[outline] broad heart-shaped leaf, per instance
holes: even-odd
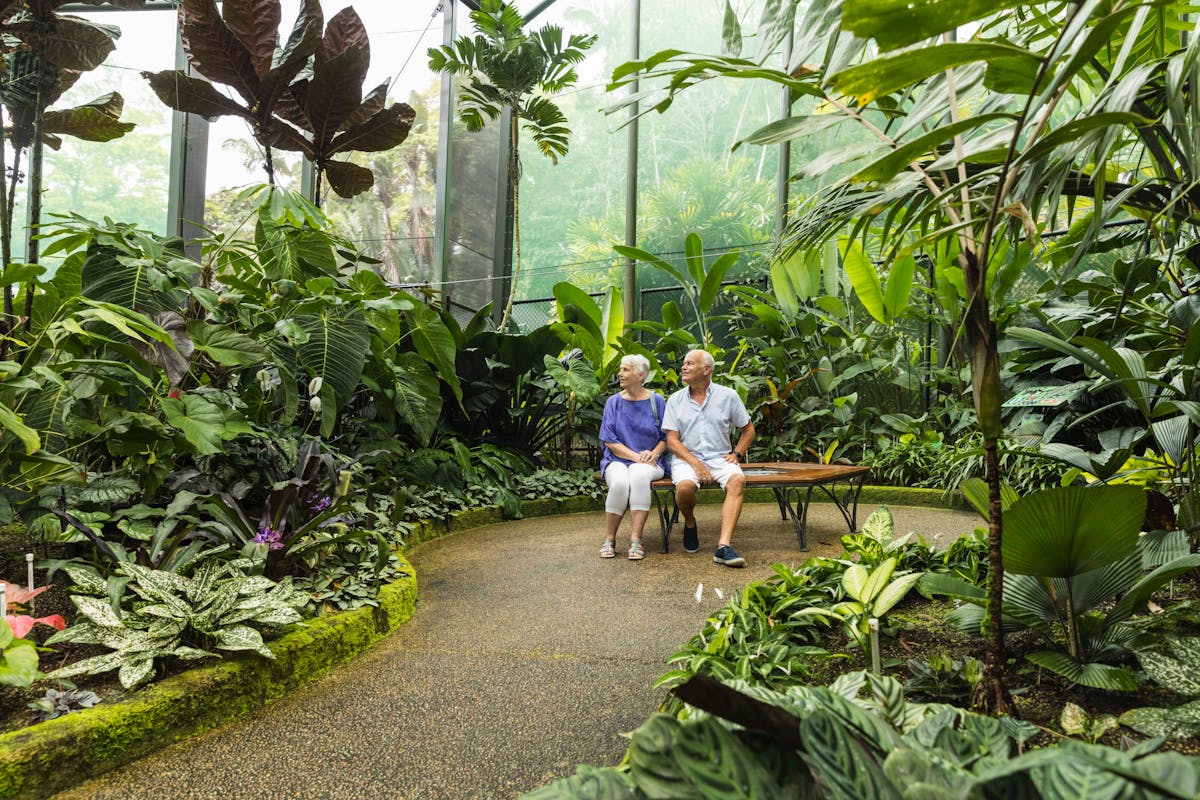
[[[862,38],[874,38],[883,51],[923,41],[955,29],[962,25],[991,15],[1004,9],[1023,5],[1019,0],[958,0],[952,3],[926,0],[845,0],[842,9],[842,27]]]
[[[860,104],[865,105],[879,97],[888,95],[957,66],[975,62],[987,62],[1001,58],[1023,63],[1026,69],[1036,70],[1040,60],[1031,52],[1006,44],[968,41],[945,43],[889,54],[849,68],[830,76],[828,80],[837,91],[857,98]]]
[[[209,356],[213,361],[225,366],[246,366],[260,363],[266,359],[267,351],[257,340],[224,325],[208,323],[202,320],[193,320],[188,323],[187,332],[196,350]]]
[[[112,92],[95,99],[87,104],[70,109],[59,111],[47,111],[44,116],[43,130],[47,132],[69,135],[87,141],[108,141],[119,138],[136,126],[132,123],[119,121],[124,99],[117,92]]]
[[[346,198],[352,197],[369,190],[374,185],[374,177],[371,170],[349,162],[329,160],[324,163],[324,173],[333,191],[341,197]]]
[[[249,111],[235,101],[222,94],[207,81],[189,76],[178,70],[168,70],[157,72],[142,72],[142,77],[148,81],[152,89],[162,102],[169,107],[179,111],[195,114],[210,119],[224,115],[234,115],[246,118],[251,116]]]
[[[1142,487],[1119,485],[1094,487],[1075,486],[1055,488],[1034,493],[1021,499],[1004,514],[1003,560],[1008,573],[1067,578],[1097,569],[1134,553],[1145,511],[1146,497]]]
[[[401,144],[408,136],[415,118],[415,110],[407,104],[399,103],[380,110],[362,123],[348,128],[333,138],[325,152],[327,156],[342,152],[353,151],[367,152],[386,151]]]
[[[179,10],[180,35],[187,60],[197,72],[210,80],[231,86],[248,104],[253,104],[261,97],[261,82],[250,53],[224,22],[217,10],[216,0],[182,0]]]
[[[1029,661],[1066,678],[1074,683],[1084,686],[1112,691],[1137,691],[1137,683],[1132,673],[1128,668],[1098,663],[1081,663],[1058,651],[1038,651],[1027,655]]]
[[[245,48],[255,70],[260,77],[271,68],[275,52],[279,25],[282,17],[280,0],[236,0],[232,2],[226,1],[222,7],[222,14],[225,25]]]
[[[0,664],[0,684],[22,687],[29,686],[43,675],[38,669],[39,663],[39,656],[37,648],[31,642],[6,647],[3,652],[3,660]]]
[[[162,408],[170,425],[180,431],[198,454],[207,455],[222,451],[222,442],[249,428],[243,423],[238,424],[227,418],[227,411],[209,400],[191,393],[186,393],[177,399],[167,398],[162,401]]]
[[[299,316],[296,321],[308,336],[308,340],[296,347],[298,363],[315,376],[319,376],[334,393],[336,408],[325,411],[331,413],[343,407],[352,397],[360,381],[371,338],[361,311],[329,306],[325,306],[318,314]]]
[[[885,310],[879,273],[866,254],[860,242],[846,239],[843,244],[842,251],[843,266],[860,301],[876,321],[886,324],[890,323]]]

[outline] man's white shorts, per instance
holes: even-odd
[[[702,461],[723,490],[729,479],[735,475],[743,474],[739,464],[726,461],[722,456]],[[692,467],[684,460],[672,456],[671,465],[671,474],[673,482],[676,486],[685,481],[691,481],[698,486],[702,485]]]

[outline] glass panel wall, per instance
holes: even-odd
[[[371,64],[364,93],[385,82],[389,85],[388,104],[406,102],[416,110],[416,119],[406,141],[389,152],[352,154],[343,158],[373,170],[375,183],[371,190],[346,201],[329,191],[323,192],[323,206],[342,235],[355,240],[363,251],[381,260],[380,270],[385,279],[399,283],[427,283],[436,280],[433,262],[436,208],[435,185],[440,105],[440,77],[428,71],[426,49],[441,44],[443,24],[440,4],[432,0],[408,5],[404,14],[398,16],[394,0],[324,0],[327,19],[343,7],[352,5],[363,21],[371,39]]]
[[[616,98],[604,92],[614,68],[630,58],[631,5],[623,0],[558,0],[528,25],[534,30],[550,23],[562,27],[565,34],[597,34],[599,38],[577,69],[579,77],[575,87],[553,99],[566,115],[571,133],[568,153],[555,164],[540,153],[528,133],[520,139],[523,170],[520,199],[522,274],[518,283],[518,299],[551,297],[553,284],[567,280],[588,291],[601,292],[611,285],[622,286],[621,265],[611,246],[624,240],[626,199],[627,131],[621,127],[627,118],[626,112],[604,113]],[[551,303],[541,303],[514,310],[514,319],[526,328],[546,322]]]
[[[84,105],[115,91],[125,100],[121,120],[137,126],[123,136],[106,142],[91,142],[63,134],[60,147],[44,149],[42,219],[49,222],[52,214],[74,212],[98,221],[107,216],[160,233],[167,231],[167,210],[171,111],[158,100],[139,73],[143,70],[170,69],[175,59],[175,13],[171,11],[146,11],[134,14],[96,12],[73,15],[122,29],[115,50],[103,65],[85,74],[47,110],[58,111]],[[25,243],[20,233],[26,221],[26,185],[23,181],[16,189],[14,259],[24,258]],[[24,154],[18,170],[28,179],[28,153]],[[6,144],[6,167],[13,166],[13,152]]]
[[[773,244],[778,149],[745,144],[734,151],[735,143],[780,115],[780,90],[761,81],[733,82],[721,79],[696,85],[677,97],[665,114],[651,113],[642,117],[639,151],[638,245],[682,265],[681,254],[687,233],[699,234],[708,253],[738,252],[742,255],[730,278],[759,272]],[[724,3],[695,4],[680,0],[642,0],[642,58],[666,48],[710,54],[720,53]],[[754,30],[761,13],[761,2],[733,3],[744,26],[744,57],[754,58]],[[640,267],[639,284],[658,286],[674,283],[669,277]],[[645,308],[646,316],[654,316],[652,308]]]

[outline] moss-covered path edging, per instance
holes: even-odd
[[[408,576],[381,589],[378,609],[368,607],[312,619],[269,644],[276,659],[247,655],[200,667],[159,681],[116,703],[100,705],[0,736],[0,798],[43,798],[182,739],[207,731],[260,707],[364,651],[411,617],[417,598],[417,580],[410,563],[402,560]]]

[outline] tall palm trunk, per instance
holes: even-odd
[[[991,319],[986,290],[986,267],[974,251],[968,250],[964,254],[967,268],[964,273],[969,300],[964,325],[970,360],[973,397],[979,427],[984,439],[986,478],[989,496],[988,581],[987,589],[986,646],[983,677],[975,689],[973,704],[979,710],[993,714],[1011,713],[1011,698],[1004,679],[1006,652],[1002,622],[1003,584],[1001,477],[997,444],[1002,434],[1000,368],[996,327]]]
[[[510,115],[509,150],[509,185],[512,198],[512,209],[514,248],[513,263],[507,300],[498,328],[499,332],[505,332],[509,322],[520,275],[521,260],[520,253],[519,200],[520,166],[518,146],[519,140],[519,118],[514,101]]]
[[[40,252],[40,242],[38,238],[42,205],[43,156],[44,151],[43,138],[45,106],[43,93],[45,81],[39,71],[34,113],[33,136],[29,146],[30,152],[29,201],[27,244],[25,262],[34,266],[38,263]],[[31,330],[34,294],[34,286],[32,282],[27,284],[24,302],[24,319],[23,326],[26,331]]]

